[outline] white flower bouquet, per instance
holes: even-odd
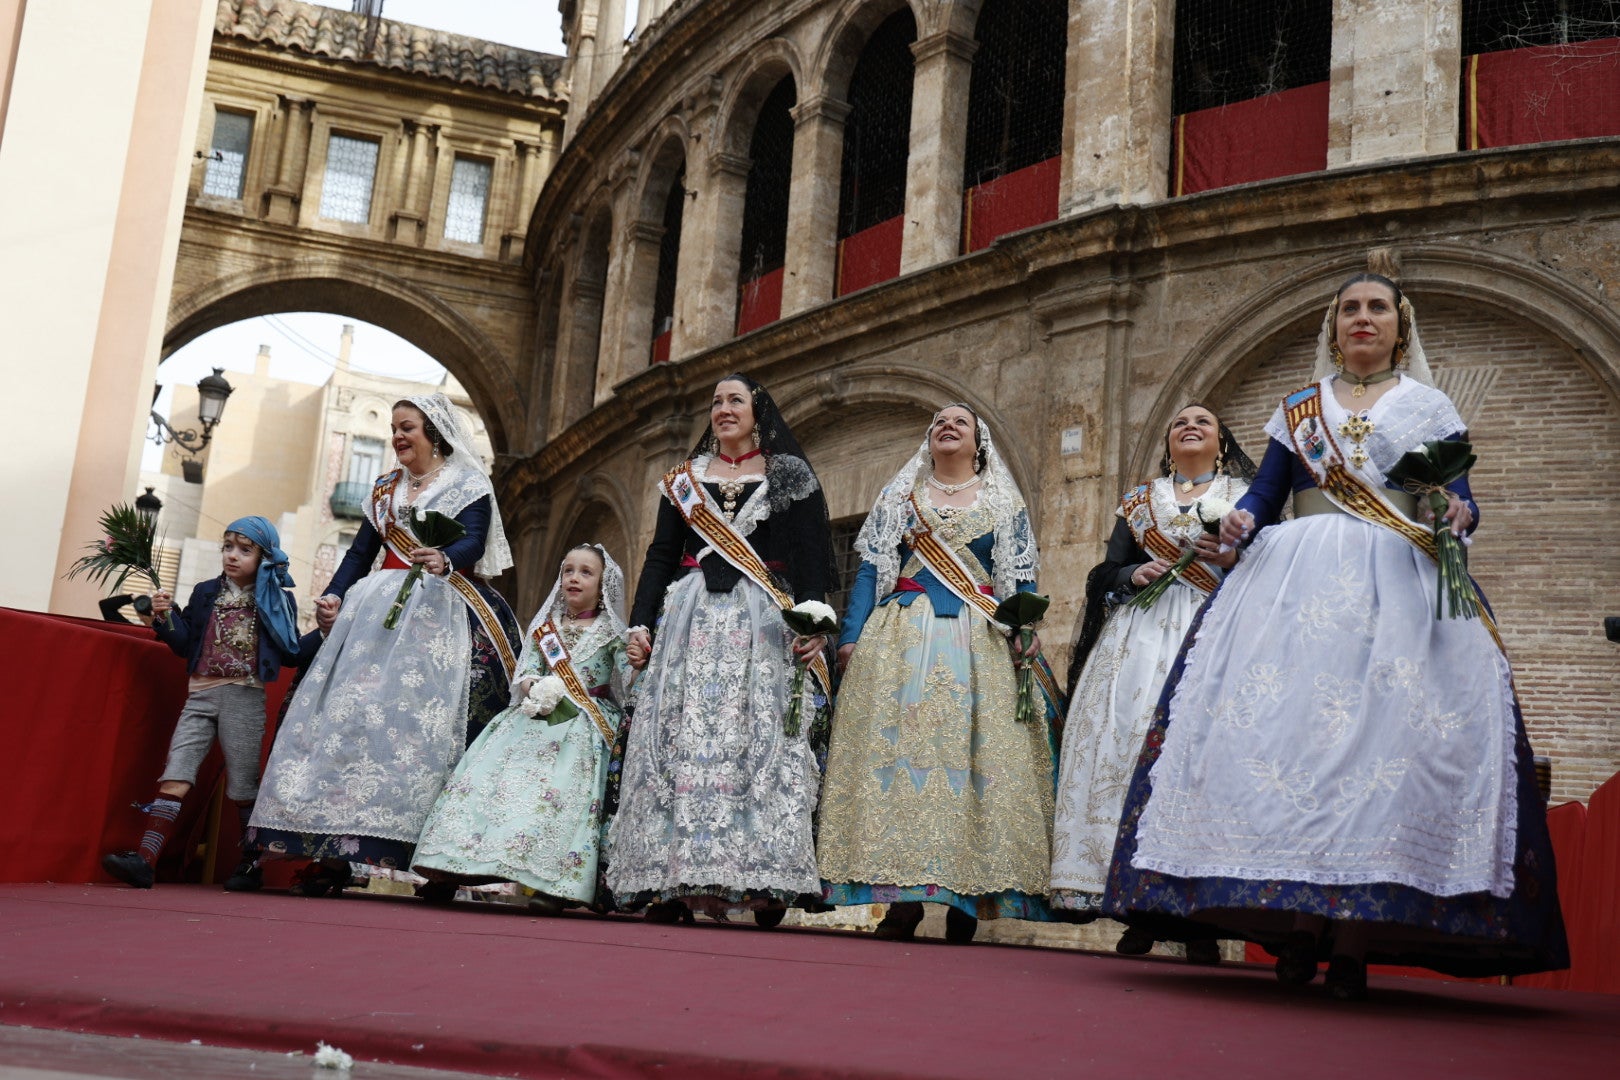
[[[544,717],[547,722],[554,725],[571,719],[578,714],[578,709],[567,696],[565,684],[561,678],[555,675],[547,675],[533,681],[519,707],[520,711],[530,718]]]
[[[1159,577],[1142,588],[1127,606],[1147,610],[1177,580],[1196,557],[1196,547],[1190,544],[1176,561]],[[1195,509],[1204,533],[1214,536],[1219,536],[1221,521],[1235,508],[1231,502],[1214,496],[1204,496],[1198,500]]]
[[[837,632],[838,622],[834,610],[827,604],[817,601],[803,601],[784,611],[781,615],[788,628],[800,637],[829,636]],[[789,737],[800,734],[802,707],[807,661],[800,661],[796,663],[790,691],[788,712],[784,719],[783,732]]]

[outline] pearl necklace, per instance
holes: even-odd
[[[950,484],[939,481],[933,474],[927,477],[928,484],[948,496],[954,495],[980,482],[982,478],[981,474],[976,474],[969,479],[960,483]]]

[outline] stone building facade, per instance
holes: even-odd
[[[1620,463],[1620,319],[1611,300],[1620,283],[1620,141],[1602,138],[1462,151],[1465,5],[1458,0],[1337,0],[1329,6],[1324,161],[1314,171],[1172,198],[1177,0],[1069,0],[1059,27],[1061,84],[1052,219],[969,250],[976,70],[1012,61],[985,33],[988,18],[1040,18],[1042,5],[1000,0],[651,0],[623,57],[592,44],[588,98],[576,78],[567,139],[541,192],[522,250],[536,305],[534,340],[520,367],[530,392],[499,428],[501,502],[519,555],[513,605],[532,610],[559,554],[578,539],[602,539],[633,569],[653,529],[655,481],[701,432],[713,382],[741,369],[771,387],[823,479],[839,534],[846,538],[941,402],[967,401],[988,421],[1028,499],[1043,549],[1041,587],[1055,598],[1048,639],[1058,653],[1122,491],[1154,472],[1168,418],[1192,399],[1217,407],[1252,452],[1263,449],[1262,425],[1282,393],[1308,380],[1316,330],[1331,290],[1377,245],[1397,251],[1439,383],[1458,400],[1481,455],[1475,481],[1484,515],[1472,562],[1503,628],[1536,750],[1553,757],[1555,798],[1583,798],[1620,765],[1613,699],[1620,649],[1602,639],[1601,616],[1620,612],[1620,549],[1590,532],[1603,518],[1602,480]],[[893,129],[894,267],[864,287],[847,287],[859,234],[850,195],[883,187],[849,160],[851,146],[875,161]],[[623,0],[564,0],[571,49],[598,38]],[[747,265],[755,250],[778,252],[778,307],[759,322]],[[754,216],[765,145],[778,169],[775,234]],[[909,97],[909,117],[883,112],[900,87]]]

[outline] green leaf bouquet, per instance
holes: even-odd
[[[413,505],[410,511],[410,529],[420,546],[442,549],[466,536],[464,526],[452,517],[430,510],[421,515]],[[424,573],[422,564],[412,564],[383,622],[384,629],[393,630],[398,627],[407,600]]]

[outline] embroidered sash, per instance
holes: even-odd
[[[749,542],[715,509],[695,475],[691,462],[687,461],[660,480],[659,488],[681,514],[685,521],[709,547],[761,588],[785,611],[794,606],[794,599],[775,583],[769,569]],[[832,683],[824,655],[818,653],[808,663],[810,670],[830,699]]]
[[[1182,547],[1160,530],[1153,504],[1152,484],[1144,484],[1128,493],[1122,502],[1125,519],[1135,535],[1140,546],[1150,554],[1167,563],[1175,563],[1183,553]],[[1217,587],[1219,581],[1206,565],[1195,558],[1178,577],[1207,596]]]
[[[569,698],[578,709],[589,717],[609,748],[614,744],[615,733],[605,714],[590,693],[572,663],[571,655],[552,620],[548,618],[532,635],[541,655],[553,673],[561,679]]]
[[[1432,561],[1439,562],[1434,530],[1404,517],[1382,494],[1348,465],[1323,414],[1321,386],[1314,384],[1287,395],[1282,404],[1285,421],[1295,453],[1323,495],[1342,511],[1391,531],[1425,554]],[[1498,629],[1489,613],[1481,603],[1479,615],[1499,648],[1503,648]]]
[[[979,613],[998,631],[1008,633],[1010,629],[995,618],[999,604],[996,598],[980,591],[978,584],[962,560],[950,546],[941,541],[927,524],[914,492],[907,496],[910,510],[908,527],[903,538],[926,568],[956,597]],[[1063,699],[1049,666],[1042,657],[1032,667],[1043,691],[1061,716]]]
[[[452,569],[445,579],[468,606],[479,621],[496,650],[509,682],[516,671],[517,658],[494,610],[465,574],[459,570]],[[379,478],[373,489],[373,525],[387,525],[379,530],[385,544],[398,559],[410,566],[409,552],[420,545],[414,536],[395,521],[392,506],[393,495],[403,470],[395,470]]]

